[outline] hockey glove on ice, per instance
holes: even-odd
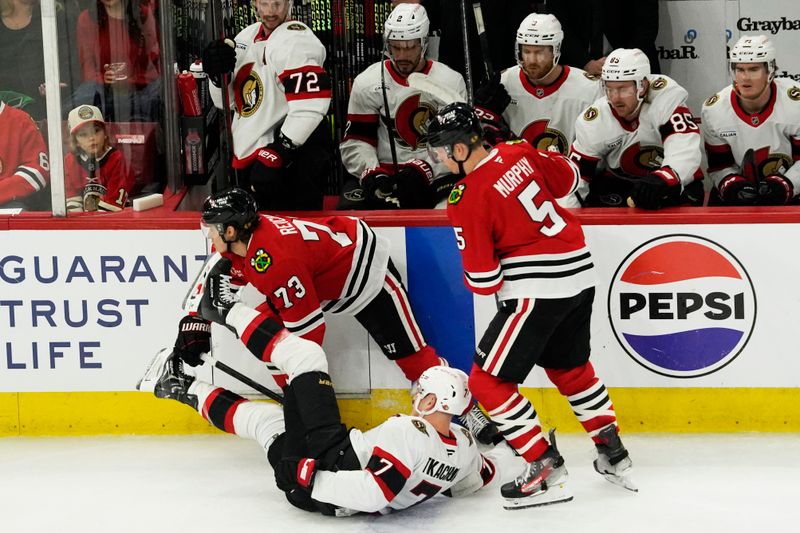
[[[634,182],[631,192],[631,197],[634,201],[637,207],[654,210],[670,204],[674,204],[681,194],[681,185],[679,180],[670,169],[660,169],[650,174],[638,179]]]
[[[503,113],[511,102],[511,98],[501,80],[500,73],[496,72],[488,82],[479,87],[475,93],[474,102],[476,106],[482,107],[487,109],[498,115]]]
[[[755,205],[759,198],[759,192],[753,183],[740,175],[730,174],[721,181],[718,188],[719,195],[724,204],[735,206],[748,206]]]
[[[794,195],[793,186],[791,182],[782,175],[778,174],[772,174],[765,177],[759,188],[759,205],[784,205],[788,203]]]
[[[174,352],[182,361],[190,366],[195,367],[203,364],[201,357],[202,354],[211,352],[211,348],[210,344],[211,338],[210,322],[196,316],[186,316],[179,322],[179,332],[174,347]]]
[[[235,43],[229,39],[219,39],[209,43],[203,51],[202,56],[203,70],[218,87],[221,86],[222,75],[231,73],[234,69],[236,60]]]
[[[316,459],[306,458],[287,457],[281,460],[275,468],[275,477],[278,488],[284,491],[290,491],[299,488],[310,492],[313,487],[314,478],[316,473]]]

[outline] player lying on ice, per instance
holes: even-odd
[[[276,322],[269,320],[273,360],[289,374],[282,410],[277,404],[249,401],[232,392],[196,379],[184,371],[181,362],[170,348],[160,351],[137,386],[138,390],[154,392],[157,397],[177,400],[189,405],[219,429],[256,441],[263,449],[275,473],[276,485],[286,493],[287,500],[298,508],[333,516],[347,516],[360,512],[384,514],[420,503],[440,493],[455,497],[471,494],[489,483],[495,475],[495,465],[478,451],[477,444],[468,430],[451,423],[454,414],[463,412],[472,403],[466,376],[461,370],[443,366],[430,367],[420,376],[411,416],[395,415],[370,431],[346,430],[340,422],[338,408],[327,372],[327,362],[319,345],[291,334]]]

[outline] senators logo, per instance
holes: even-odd
[[[460,202],[462,198],[466,188],[465,184],[459,184],[452,189],[450,194],[448,198],[448,204],[454,205]]]
[[[800,100],[800,89],[796,86],[792,86],[794,87],[789,88],[787,92],[788,97],[792,100],[796,101]]]
[[[524,128],[522,132],[521,137],[529,142],[533,147],[543,151],[556,152],[563,154],[567,153],[569,146],[565,135],[557,129],[548,127],[550,119],[546,119],[533,122]]]
[[[465,436],[468,439],[470,447],[474,443],[472,433],[471,435],[470,431],[465,428],[461,427],[463,428],[460,428],[461,431]]]
[[[256,272],[260,273],[264,273],[271,266],[272,262],[271,255],[262,248],[258,248],[254,256],[250,260],[250,264]]]
[[[590,107],[584,112],[583,117],[583,119],[587,121],[591,121],[597,118],[599,115],[598,109],[594,107]]]
[[[397,108],[395,119],[395,129],[397,133],[399,144],[404,145],[413,150],[424,148],[427,144],[424,140],[423,136],[428,119],[436,112],[436,108],[431,104],[426,102],[422,102],[418,93],[403,101]]]
[[[778,153],[770,153],[768,146],[757,149],[754,153],[754,159],[759,179],[763,178],[772,174],[782,174],[793,165],[793,160],[789,155]]]
[[[415,429],[416,429],[427,436],[429,436],[426,425],[420,420],[413,418],[412,417],[411,422]]]
[[[655,90],[660,90],[666,87],[668,83],[666,79],[662,77],[660,77],[655,80],[652,83],[651,87]]]
[[[714,105],[717,101],[719,101],[719,94],[715,94],[705,100],[704,105],[706,107]]]
[[[263,100],[264,95],[263,84],[257,73],[253,71],[254,63],[250,63],[243,66],[236,74],[234,81],[234,91],[235,103],[237,111],[242,117],[248,117],[254,114],[260,106]]]
[[[644,176],[648,174],[652,171],[661,167],[664,155],[663,147],[657,146],[641,146],[638,142],[624,150],[620,162],[620,168],[626,174],[634,176]]]

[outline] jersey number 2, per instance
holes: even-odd
[[[541,224],[539,231],[546,236],[551,237],[556,235],[566,227],[566,223],[557,212],[554,205],[550,200],[546,200],[537,205],[535,197],[542,190],[536,181],[532,181],[518,194],[517,198],[532,220]],[[550,224],[546,226],[545,221],[550,218]]]

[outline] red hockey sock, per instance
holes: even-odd
[[[440,359],[434,348],[430,346],[425,346],[420,350],[412,354],[395,360],[395,362],[402,371],[408,380],[413,382],[419,379],[420,375],[426,370],[431,367],[441,365]]]
[[[582,366],[567,370],[559,369],[545,369],[550,380],[555,384],[562,395],[566,396],[576,416],[595,443],[599,443],[597,436],[600,430],[609,425],[616,425],[616,418],[613,405],[604,384],[596,375],[591,363],[587,362]]]

